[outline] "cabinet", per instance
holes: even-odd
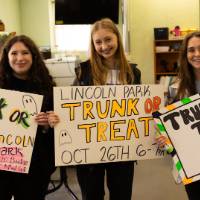
[[[182,39],[173,39],[169,40],[155,40],[154,43],[154,73],[155,83],[159,83],[162,78],[164,77],[175,76],[177,75],[178,63],[179,54],[182,42]]]

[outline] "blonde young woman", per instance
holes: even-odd
[[[94,23],[91,32],[90,55],[89,60],[80,64],[80,67],[77,71],[77,78],[75,83],[82,86],[89,85],[111,85],[134,84],[140,84],[141,74],[138,68],[137,69],[135,64],[129,64],[125,56],[124,50],[119,32],[115,24],[111,20],[106,18],[98,21]],[[132,192],[132,186],[134,170],[134,161],[130,161],[126,162],[120,162],[77,166],[77,176],[81,188],[83,200],[104,200],[104,181],[105,173],[106,171],[107,184],[110,194],[110,200],[131,200]]]

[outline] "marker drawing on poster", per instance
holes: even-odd
[[[35,117],[40,110],[42,105],[42,101],[43,97],[40,95],[0,89],[0,170],[11,171],[21,173],[28,173],[36,134],[37,127],[37,123],[35,121]]]
[[[176,152],[175,156],[173,158],[175,165],[184,184],[188,184],[195,181],[200,180],[200,158],[198,153],[200,150],[200,95],[199,94],[183,99],[180,101],[163,108],[153,114],[155,118],[155,121],[162,134],[166,134],[169,138]]]
[[[164,152],[157,148],[155,141],[154,123],[151,113],[163,106],[164,96],[164,92],[162,86],[156,85],[120,85],[116,86],[82,86],[54,87],[54,109],[60,118],[60,123],[55,126],[55,148],[56,166],[112,162],[155,158],[163,157]]]

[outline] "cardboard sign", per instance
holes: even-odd
[[[55,128],[55,158],[56,166],[96,163],[115,162],[133,160],[157,158],[163,156],[163,152],[159,150],[155,142],[154,123],[151,113],[163,106],[164,96],[163,87],[159,85],[120,85],[116,86],[84,86],[54,87],[54,109],[60,118],[60,122]]]
[[[1,89],[0,90],[0,170],[11,171],[21,173],[28,173],[34,144],[37,127],[37,123],[35,121],[35,117],[40,111],[42,103],[42,96],[30,93],[26,93]]]
[[[156,123],[161,133],[168,136],[172,144],[176,151],[176,155],[173,158],[175,164],[183,183],[188,184],[195,181],[200,179],[200,158],[199,154],[200,150],[200,95],[199,94],[183,99],[176,103],[170,105],[160,110],[153,114],[155,118]]]

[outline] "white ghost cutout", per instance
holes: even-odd
[[[28,114],[33,116],[38,114],[37,107],[36,103],[33,97],[29,95],[24,95],[22,98],[22,102],[25,109],[29,112]]]
[[[64,144],[68,144],[72,143],[72,139],[70,135],[67,131],[67,130],[64,129],[60,131],[59,140],[59,142],[60,146]]]

